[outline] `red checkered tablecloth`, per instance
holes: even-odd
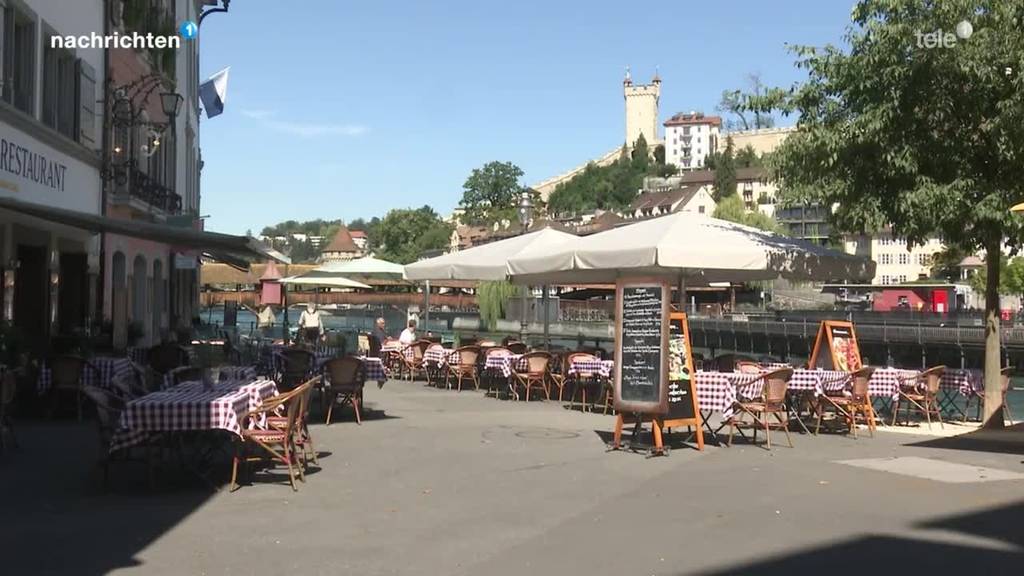
[[[242,420],[248,412],[259,407],[265,398],[278,394],[274,381],[264,379],[244,384],[237,381],[220,382],[207,391],[200,382],[189,382],[167,390],[159,391],[129,402],[122,413],[119,429],[111,440],[111,452],[142,442],[150,433],[208,430],[225,430],[240,436]]]
[[[614,368],[614,360],[602,360],[596,359],[573,359],[569,368],[569,375],[591,375],[595,374],[604,378],[611,378]]]
[[[81,384],[93,386],[109,390],[113,379],[122,374],[139,370],[132,360],[126,357],[95,357],[88,360],[96,368],[99,374],[90,369],[86,368],[82,374]],[[52,385],[52,371],[45,363],[41,366],[37,384],[37,391],[42,394],[49,390]]]
[[[376,381],[382,384],[388,379],[388,372],[382,360],[376,357],[359,357],[363,364],[365,376],[367,380]]]
[[[914,370],[885,367],[876,369],[869,383],[869,395],[874,396],[896,398],[900,385],[911,384],[920,371]],[[963,369],[947,369],[941,378],[939,385],[941,391],[952,392],[957,392],[968,395],[983,388],[982,372],[977,370]]]
[[[497,372],[507,378],[512,375],[515,363],[519,362],[523,355],[511,354],[503,355],[492,353],[487,356],[485,363],[485,369]],[[525,362],[519,366],[519,370],[526,370]]]
[[[441,366],[447,364],[458,364],[458,356],[454,350],[444,348],[439,345],[435,345],[425,350],[423,360],[424,364],[435,366]]]

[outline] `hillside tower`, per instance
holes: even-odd
[[[658,117],[661,81],[659,74],[655,74],[650,84],[644,85],[633,85],[630,71],[627,67],[623,84],[626,118],[625,144],[630,148],[642,133],[651,149],[660,139],[658,135]]]

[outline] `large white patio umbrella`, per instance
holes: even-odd
[[[325,274],[317,274],[314,270],[301,275],[287,277],[280,280],[281,284],[305,286],[312,286],[334,288],[353,288],[368,289],[372,287],[366,284],[337,275]]]
[[[574,241],[576,236],[549,228],[545,228],[537,231],[474,247],[406,265],[405,270],[406,279],[420,281],[466,280],[489,281],[505,280],[507,276],[507,261],[528,249],[538,251],[550,251]]]
[[[514,282],[522,284],[575,284],[614,283],[619,277],[636,275],[665,277],[684,285],[706,285],[711,282],[738,282],[777,279],[813,280],[869,281],[874,275],[875,263],[870,260],[758,229],[694,213],[675,213],[602,232],[547,251],[534,250],[509,258],[507,272]]]

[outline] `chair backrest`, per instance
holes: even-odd
[[[476,345],[482,348],[492,347],[496,347],[497,343],[492,340],[481,340],[476,343]]]
[[[1011,379],[1012,376],[1015,371],[1015,366],[1008,366],[1001,369],[1000,374],[1001,386],[1001,390],[1004,395],[1008,392]]]
[[[519,362],[514,363],[518,365],[525,364],[528,373],[533,374],[546,373],[552,356],[548,352],[540,351],[535,351],[523,355]]]
[[[763,371],[762,367],[759,363],[750,361],[737,361],[735,365],[735,371],[742,373],[753,374],[757,374]]]
[[[412,351],[412,358],[416,360],[422,360],[426,350],[433,344],[430,340],[422,339],[410,344],[410,348]]]
[[[109,391],[93,386],[84,386],[82,389],[85,396],[91,400],[96,408],[97,420],[101,440],[105,447],[110,441],[114,432],[119,424],[120,416],[125,407],[125,402]]]
[[[294,435],[297,429],[297,424],[300,420],[300,416],[303,410],[309,407],[306,397],[310,392],[315,381],[307,381],[294,389],[286,402],[286,424],[285,431],[286,435],[290,436]]]
[[[917,378],[918,382],[923,384],[928,394],[933,395],[937,394],[939,391],[941,377],[942,377],[946,369],[945,365],[940,365],[928,369],[920,373]]]
[[[513,354],[508,348],[495,346],[482,349],[482,352],[485,358],[493,356],[509,356]]]
[[[82,375],[89,365],[85,359],[77,356],[67,355],[55,356],[49,363],[49,366],[51,371],[52,385],[57,388],[73,388],[79,386]]]
[[[781,368],[764,374],[764,389],[763,394],[765,403],[769,405],[776,405],[784,402],[788,387],[788,383],[794,371],[792,368]]]
[[[564,362],[564,373],[568,375],[568,372],[574,362],[580,361],[595,362],[599,359],[597,356],[589,352],[574,352],[567,355]],[[589,375],[589,373],[582,373],[583,376]]]
[[[851,394],[854,399],[861,400],[868,398],[869,392],[869,381],[876,367],[864,367],[850,374],[851,380]]]
[[[305,374],[312,370],[315,361],[315,357],[313,353],[305,349],[299,348],[287,348],[280,352],[281,356],[284,360],[284,371],[289,374]]]
[[[188,364],[188,355],[186,350],[180,346],[174,343],[165,343],[150,348],[147,357],[149,366],[158,373],[165,374],[175,368]]]
[[[461,367],[468,367],[476,365],[480,356],[481,351],[479,347],[475,346],[464,346],[454,350],[457,356]]]
[[[514,354],[524,354],[528,352],[528,347],[526,343],[517,341],[510,341],[504,346]]]
[[[202,367],[188,367],[179,369],[173,372],[173,385],[176,386],[184,382],[197,381],[202,381],[204,376]]]
[[[363,363],[359,358],[352,356],[343,356],[345,357],[331,359],[324,366],[324,371],[331,386],[336,388],[343,387],[360,387],[365,379],[363,375],[364,369]]]

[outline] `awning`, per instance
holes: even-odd
[[[0,209],[8,210],[49,221],[94,232],[106,232],[171,244],[180,247],[200,250],[218,259],[218,255],[226,259],[235,258],[264,260],[269,258],[284,263],[291,263],[288,257],[264,245],[253,237],[232,235],[135,220],[122,220],[71,210],[24,202],[10,198],[0,197]]]

